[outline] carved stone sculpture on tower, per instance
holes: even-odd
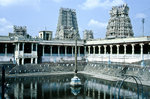
[[[111,16],[109,21],[108,24],[107,28],[106,37],[107,39],[120,38],[133,37],[134,34],[133,33],[131,22],[129,16],[128,17],[129,7],[126,5],[128,4],[124,4],[120,6],[116,6],[112,7],[112,10],[110,10],[110,16]]]
[[[58,21],[56,34],[55,37],[57,39],[75,39],[77,36],[77,39],[80,39],[80,36],[78,32],[78,27],[76,15],[76,11],[73,9],[65,8],[61,8],[59,11],[59,17]]]

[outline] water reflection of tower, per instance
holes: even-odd
[[[36,99],[37,95],[37,83],[36,82],[34,83],[31,82],[30,85],[30,96],[35,98]]]
[[[24,83],[17,83],[14,87],[14,98],[17,99],[24,99],[24,94],[25,88],[24,87]],[[32,97],[30,98],[35,98],[36,99],[37,97],[37,83],[32,83],[31,81],[30,86],[30,92],[29,90],[30,94],[28,94]]]

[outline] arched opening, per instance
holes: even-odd
[[[71,46],[68,46],[67,49],[67,54],[71,54],[72,53],[72,49]]]
[[[104,46],[101,46],[101,54],[104,54]]]
[[[5,52],[5,44],[4,43],[0,43],[0,54],[4,54]]]
[[[95,54],[98,54],[98,50],[99,50],[97,45],[95,48]]]
[[[106,47],[106,53],[109,54],[110,54],[110,46],[108,44]]]
[[[131,45],[127,45],[126,48],[126,53],[128,54],[132,54],[132,46]]]
[[[84,46],[81,46],[80,49],[80,53],[83,54],[84,54]]]
[[[50,52],[50,46],[46,45],[45,46],[44,50],[45,54],[49,54]]]
[[[65,54],[65,47],[64,46],[60,46],[60,54]]]
[[[148,44],[144,44],[143,47],[143,53],[146,54],[150,53],[150,45]]]
[[[25,43],[24,48],[24,53],[31,53],[31,43]]]
[[[118,46],[114,45],[112,47],[112,54],[117,54],[117,47]]]
[[[58,46],[53,46],[52,49],[52,53],[56,55],[57,53],[58,55]]]
[[[124,54],[124,47],[125,46],[121,45],[119,47],[119,54]]]
[[[137,44],[134,46],[134,50],[135,54],[140,54],[141,50],[140,51],[141,47],[139,44]]]
[[[13,44],[9,43],[8,45],[7,43],[7,53],[9,54],[13,54],[14,52],[15,46]],[[0,46],[0,48],[1,48],[1,47]]]

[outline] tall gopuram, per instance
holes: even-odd
[[[55,38],[58,39],[64,40],[65,39],[75,39],[76,35],[78,40],[79,38],[80,40],[80,36],[78,32],[78,26],[77,22],[76,11],[73,9],[65,8],[61,8],[59,11],[59,16],[58,21],[56,34]]]
[[[131,22],[128,14],[129,10],[129,6],[128,8],[127,4],[124,4],[120,6],[116,6],[112,7],[112,10],[110,10],[110,19],[108,23],[107,29],[106,36],[107,39],[120,38],[134,37],[132,36],[134,35],[133,32]]]

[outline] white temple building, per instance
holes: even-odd
[[[99,61],[109,61],[109,60],[113,62],[124,62],[128,63],[137,62],[142,60],[146,60],[150,59],[150,36],[140,37],[134,37],[134,36],[130,19],[128,15],[129,8],[125,3],[124,5],[117,7],[113,7],[111,11],[110,12],[111,17],[108,23],[106,37],[105,39],[95,39],[91,36],[93,32],[89,33],[89,37],[87,32],[86,34],[86,38],[91,38],[89,39],[80,39],[80,34],[79,36],[78,30],[77,19],[75,10],[62,8],[60,10],[57,29],[55,38],[52,38],[52,31],[40,31],[39,33],[39,37],[35,38],[31,37],[27,32],[27,31],[26,27],[18,26],[14,26],[14,32],[9,34],[8,36],[0,36],[0,60],[1,62],[6,61],[11,61],[15,64],[21,65],[28,64],[36,64],[44,62],[55,62],[68,60],[69,61],[74,60],[75,44],[75,38],[78,38],[77,47],[78,60],[85,60],[90,62]]]

